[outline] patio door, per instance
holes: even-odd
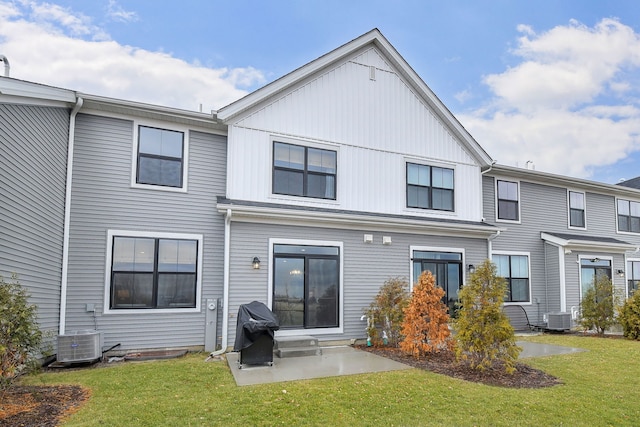
[[[290,245],[284,245],[276,244],[274,248],[273,307],[273,311],[278,317],[281,329],[296,329],[339,327],[339,248],[333,247]]]
[[[612,278],[611,265],[611,260],[605,259],[601,259],[597,258],[584,258],[580,260],[581,270],[581,277],[580,281],[581,285],[581,298],[583,298],[588,290],[594,286],[596,278],[607,277],[610,279]]]
[[[414,281],[417,281],[420,275],[424,271],[429,271],[434,275],[437,285],[445,291],[443,302],[448,306],[450,315],[455,313],[456,304],[458,300],[458,292],[462,285],[463,276],[462,271],[462,254],[450,252],[418,251],[414,251],[413,258]]]

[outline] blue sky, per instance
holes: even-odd
[[[197,1],[163,2],[115,0],[70,1],[0,0],[0,53],[9,57],[13,77],[91,93],[194,110],[217,109],[374,28],[378,28],[493,158],[503,164],[523,167],[529,159],[539,170],[611,183],[640,175],[640,2],[628,0],[448,1],[301,1]]]

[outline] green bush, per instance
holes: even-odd
[[[580,304],[581,316],[579,323],[585,331],[593,329],[600,335],[604,335],[605,330],[615,324],[616,309],[619,304],[619,300],[612,282],[609,277],[601,275],[594,278],[593,284],[585,293]]]
[[[408,301],[408,283],[404,278],[391,278],[384,282],[374,300],[369,307],[364,313],[369,320],[367,331],[369,337],[372,345],[389,345],[394,347],[398,346],[401,339],[401,334],[402,324],[404,317],[404,309],[407,305]]]
[[[489,368],[503,369],[508,373],[513,373],[518,355],[522,349],[515,344],[515,334],[507,316],[502,312],[502,307],[507,288],[505,279],[497,275],[496,266],[487,259],[471,276],[468,282],[459,292],[460,308],[458,312],[458,317],[455,321],[456,337],[457,341],[456,354],[458,361],[468,362],[470,366],[482,370]]]
[[[619,321],[622,326],[624,336],[630,339],[636,340],[640,340],[640,291],[636,291],[633,295],[626,300],[620,311],[619,317]]]
[[[0,390],[6,389],[17,376],[26,371],[34,359],[33,354],[38,351],[42,340],[42,334],[37,323],[37,307],[28,303],[28,294],[18,281],[17,277],[14,273],[10,282],[5,282],[4,278],[0,275]]]

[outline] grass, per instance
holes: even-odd
[[[531,341],[584,348],[587,352],[531,359],[526,363],[561,378],[563,385],[542,389],[508,389],[467,382],[420,370],[410,370],[241,387],[237,387],[225,362],[204,362],[205,354],[192,354],[183,358],[163,361],[128,363],[100,368],[45,373],[24,379],[31,384],[80,384],[92,390],[92,396],[86,405],[66,422],[65,426],[133,425],[138,426],[286,425],[351,426],[370,425],[401,426],[440,425],[472,426],[611,425],[637,425],[640,421],[640,387],[636,387],[640,374],[640,342],[564,335],[547,335],[526,338]]]

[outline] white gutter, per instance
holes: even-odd
[[[60,293],[61,297],[60,301],[59,334],[61,335],[65,333],[66,323],[66,302],[68,274],[69,244],[70,212],[71,206],[71,192],[72,182],[73,160],[75,133],[75,126],[76,116],[83,104],[83,98],[78,96],[74,107],[70,115],[67,162],[66,181],[65,206],[64,222],[63,241],[62,268],[61,286]]]
[[[223,297],[222,306],[223,310],[222,329],[221,349],[213,352],[208,356],[207,360],[214,356],[225,353],[227,348],[229,315],[229,281],[230,259],[230,232],[232,213],[232,209],[227,209],[225,219],[224,248],[223,284]]]

